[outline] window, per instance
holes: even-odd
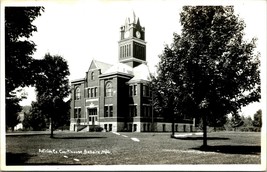
[[[93,87],[95,88],[88,88],[87,91],[88,89],[87,94],[88,98],[96,97],[97,95],[97,90],[98,92],[97,87]]]
[[[75,90],[75,100],[80,100],[81,99],[81,95],[80,88],[78,86]]]
[[[112,117],[113,117],[113,106],[109,106],[109,116]]]
[[[166,130],[165,126],[167,125],[163,124],[162,123],[163,132],[167,131]]]
[[[104,108],[104,117],[113,117],[113,105],[105,105]]]
[[[128,55],[128,45],[126,45],[126,58]]]
[[[89,99],[90,95],[90,88],[88,88],[87,91],[87,96]]]
[[[108,106],[104,106],[104,117],[108,117]]]
[[[91,88],[91,97],[94,97],[94,88]]]
[[[112,124],[109,124],[109,131],[112,131]]]
[[[112,86],[111,82],[108,82],[106,85],[105,93],[106,97],[110,97],[113,96],[112,91]]]
[[[146,117],[147,115],[147,117],[151,116],[151,106],[147,105],[143,105],[143,116]]]
[[[136,94],[137,96],[137,85],[134,85],[134,93],[133,91],[135,97]]]
[[[106,132],[107,130],[107,124],[104,124],[104,128]]]
[[[133,105],[129,106],[129,113],[131,117],[133,117],[137,116],[137,106],[136,105]]]
[[[91,80],[94,80],[95,78],[95,73],[93,72],[91,72]]]
[[[132,124],[129,124],[129,130],[131,133],[132,129]]]
[[[97,115],[97,108],[92,108],[94,109],[88,109],[88,114],[91,115]]]
[[[81,108],[75,108],[74,111],[74,118],[81,118]]]
[[[129,56],[131,56],[131,44],[129,44]]]
[[[137,131],[137,124],[134,124],[134,132]]]
[[[98,92],[97,87],[95,87],[94,96],[95,97],[97,97],[97,90]]]
[[[129,96],[132,96],[133,94],[133,86],[129,86]]]
[[[148,86],[147,85],[143,85],[143,96],[145,96],[149,97],[150,96],[149,91],[150,91]]]
[[[146,124],[143,124],[143,131],[146,131]]]

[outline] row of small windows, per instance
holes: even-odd
[[[122,58],[126,57],[131,56],[131,44],[126,44],[128,45],[121,46],[120,49],[120,57]]]
[[[128,129],[130,132],[135,131],[133,132],[137,131],[137,124],[129,124]]]
[[[113,105],[105,105],[104,108],[104,117],[113,117]],[[148,105],[144,106],[143,105],[142,111],[143,109],[143,115],[144,117],[148,117],[151,116],[151,110],[152,112],[151,106],[146,106]],[[137,105],[130,105],[129,108],[129,115],[132,117],[136,117],[137,115]],[[97,108],[92,108],[94,109],[88,109],[89,121],[91,121],[90,117],[92,116],[96,116],[97,114]],[[75,108],[74,111],[74,118],[81,118],[81,108]],[[97,119],[96,120],[97,122]]]
[[[113,90],[112,83],[110,82],[108,82],[105,87],[105,96],[108,97],[112,97],[113,95]],[[94,88],[88,88],[87,91],[87,96],[88,98],[97,97],[98,89],[97,87],[92,87]],[[129,96],[136,96],[137,94],[137,85],[130,85],[129,88]],[[151,96],[151,92],[148,86],[147,85],[143,85],[143,93],[142,95],[147,97]],[[81,98],[81,91],[79,87],[78,86],[75,90],[75,100],[80,100]]]
[[[143,131],[150,131],[150,124],[143,124]]]
[[[130,97],[138,95],[137,94],[137,85],[130,85],[129,88],[129,95]],[[152,96],[151,95],[151,92],[148,86],[147,85],[143,85],[143,94],[141,95],[148,97]]]
[[[92,88],[88,88],[87,91],[87,97],[90,98],[97,97],[98,88],[96,87]]]
[[[111,97],[113,96],[113,92],[112,83],[110,82],[109,81],[106,85],[105,92],[105,96],[107,97]],[[98,89],[97,87],[92,87],[94,88],[88,88],[87,91],[87,96],[88,98],[97,97]],[[78,87],[75,89],[74,98],[76,100],[80,100],[81,98],[81,91],[80,87]]]
[[[146,117],[150,117],[151,115],[152,110],[151,106],[147,105],[145,105],[144,107],[143,105],[142,112],[143,116]],[[130,105],[129,108],[129,113],[130,117],[136,117],[137,115],[137,105]]]

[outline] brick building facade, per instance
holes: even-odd
[[[79,127],[89,131],[90,126],[99,126],[108,131],[128,131],[139,132],[155,130],[156,131],[171,131],[171,123],[166,121],[162,118],[156,117],[152,111],[151,103],[152,99],[148,84],[150,80],[150,73],[147,65],[146,58],[145,28],[141,26],[139,18],[136,20],[135,14],[132,19],[127,18],[124,25],[120,29],[121,36],[118,43],[119,49],[118,57],[119,61],[116,65],[112,65],[102,62],[93,59],[84,78],[75,80],[71,82],[71,87],[72,91],[71,96],[71,107],[70,130],[75,131],[79,130]],[[176,123],[176,131],[181,126]],[[187,127],[191,129],[192,131],[192,127]],[[183,123],[183,129],[185,125]]]

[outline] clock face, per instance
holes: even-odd
[[[129,31],[126,31],[124,34],[124,38],[128,38],[130,35]]]
[[[141,36],[141,34],[138,30],[136,33],[137,38],[140,38]]]

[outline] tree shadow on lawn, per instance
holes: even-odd
[[[256,155],[260,155],[261,151],[261,146],[255,146],[237,145],[220,145],[216,146],[211,146],[201,147],[203,146],[196,148],[192,148],[192,149],[201,151],[210,152],[214,152],[230,154],[245,154]]]
[[[32,155],[30,155],[26,153],[15,153],[7,152],[6,155],[6,165],[25,165],[25,162],[28,160],[32,157],[34,156]]]
[[[68,137],[61,137],[55,136],[51,139],[104,139],[108,137],[95,136],[91,137],[83,137],[85,136],[79,137],[80,136],[72,137],[74,136]]]
[[[175,139],[184,140],[203,140],[203,137],[174,137]],[[231,140],[229,138],[221,137],[207,137],[207,140]]]
[[[55,162],[49,163],[27,163],[27,161],[32,157],[36,155],[30,155],[26,153],[15,153],[7,152],[6,155],[6,165],[8,166],[25,165],[82,165],[79,163],[70,164],[62,163],[53,163]]]

